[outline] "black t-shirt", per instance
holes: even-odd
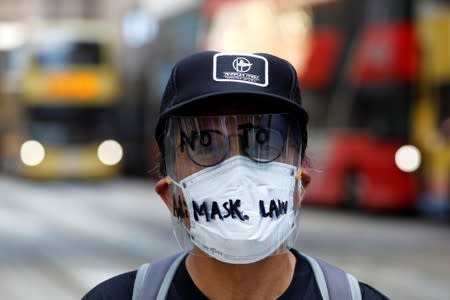
[[[292,251],[297,259],[293,278],[291,283],[288,288],[279,299],[286,300],[307,300],[322,299],[318,286],[317,286],[313,271],[306,259],[293,249]],[[82,300],[121,300],[132,299],[133,288],[136,275],[136,271],[126,273],[122,274],[105,281],[94,288],[83,297]],[[183,260],[176,272],[166,298],[172,300],[181,300],[192,299],[199,300],[208,299],[195,285],[188,273]],[[360,282],[360,286],[363,300],[384,300],[389,299],[370,286]]]

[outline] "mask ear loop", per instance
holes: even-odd
[[[295,175],[295,178],[298,182],[299,180],[300,194],[300,204],[303,200],[305,192],[305,188],[303,187],[302,180],[302,170],[300,167],[299,169]]]
[[[173,183],[174,184],[180,188],[181,189],[183,188],[182,185],[173,179],[168,175],[165,177],[164,178],[165,182],[169,185]]]

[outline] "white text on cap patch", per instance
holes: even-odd
[[[255,85],[264,87],[268,85],[269,81],[268,74],[268,62],[266,58],[262,56],[250,54],[228,53],[218,53],[214,55],[213,66],[213,79],[216,81],[237,82]]]

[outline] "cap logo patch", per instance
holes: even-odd
[[[250,54],[228,53],[218,53],[214,55],[213,68],[213,79],[216,81],[237,82],[255,85],[264,87],[268,85],[268,62],[266,58],[262,56]]]
[[[241,57],[237,57],[233,62],[233,68],[238,72],[247,72],[251,69],[252,63],[251,65],[250,61],[245,58]]]

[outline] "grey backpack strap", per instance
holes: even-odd
[[[351,290],[353,300],[362,300],[362,296],[360,288],[359,281],[352,275],[348,273],[347,274],[348,282],[349,282]]]
[[[146,300],[165,299],[167,293],[175,273],[180,263],[184,258],[188,252],[182,252],[172,256],[163,258],[151,263],[147,263],[141,266],[138,270],[134,284],[132,300]]]
[[[313,270],[315,278],[322,296],[323,300],[361,300],[361,293],[359,283],[356,278],[340,269],[321,260],[313,258],[302,253],[302,254],[309,262]]]

